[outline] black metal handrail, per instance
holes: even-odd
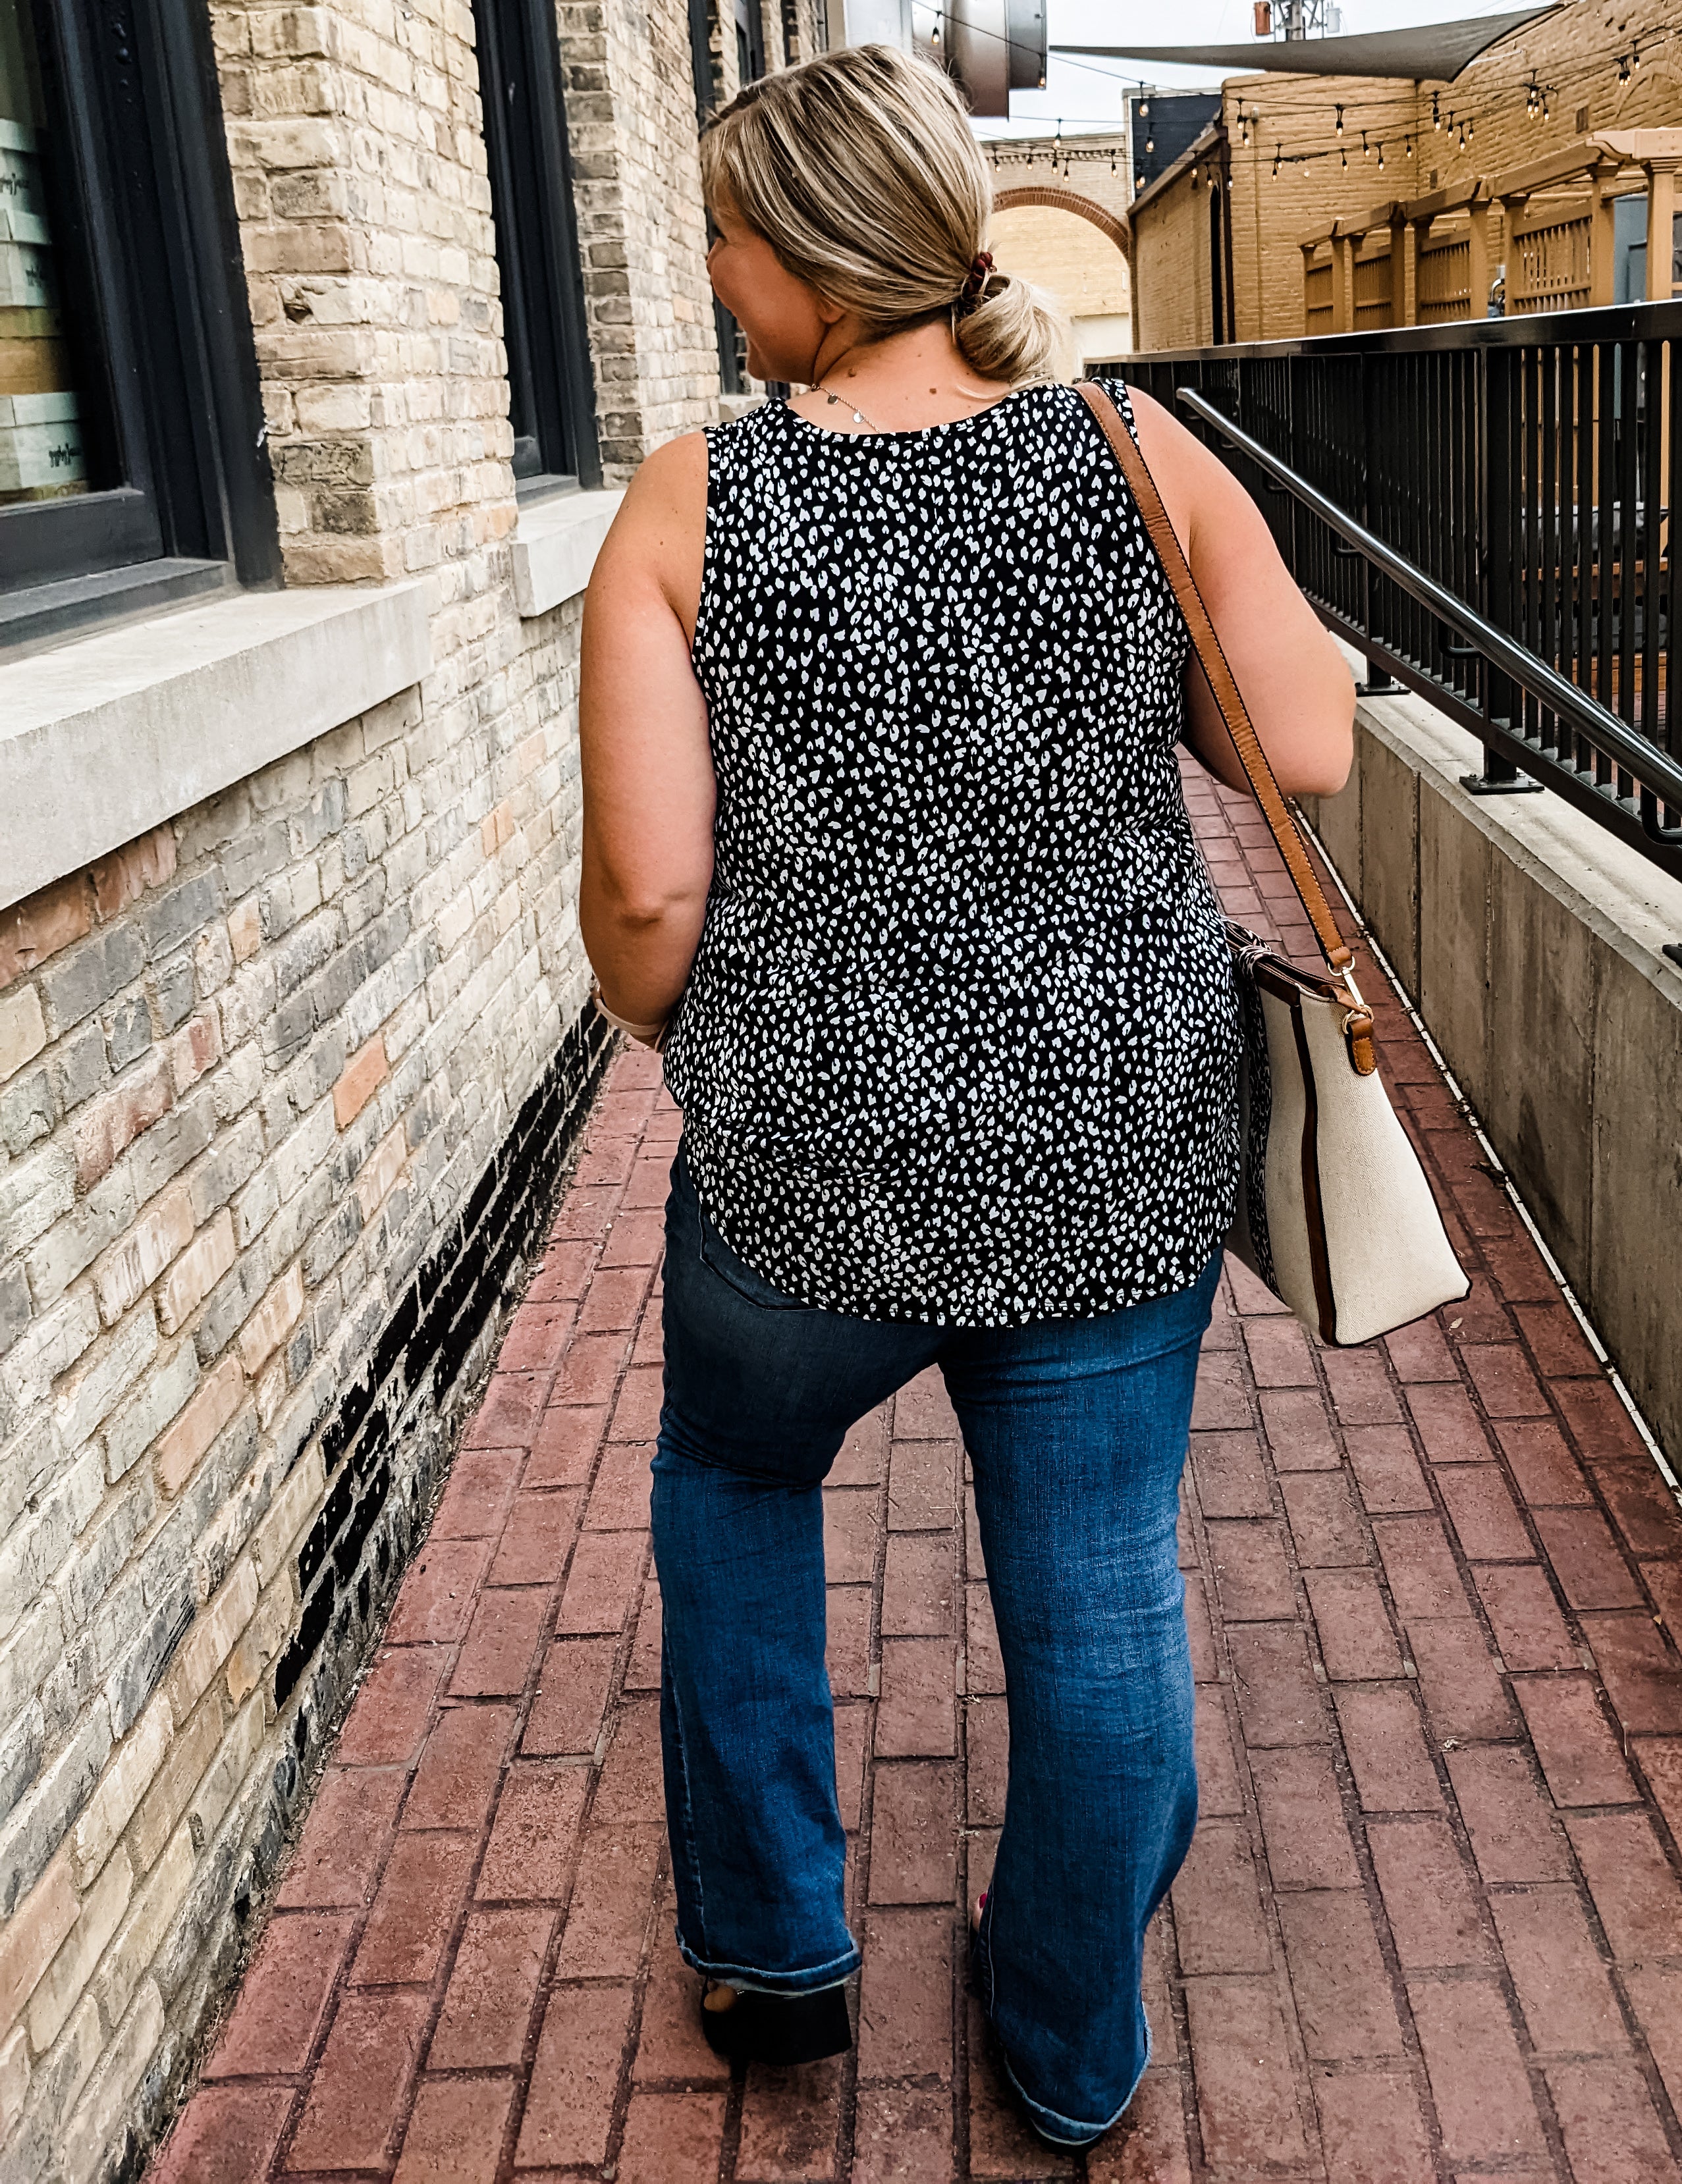
[[[1486,760],[1467,785],[1482,793],[1553,789],[1675,877],[1682,877],[1682,541],[1671,518],[1682,510],[1682,301],[1146,355],[1113,367],[1166,404],[1182,398],[1189,420],[1260,500],[1288,566],[1327,625],[1368,657],[1375,688],[1393,674],[1481,738]]]
[[[1359,556],[1386,575],[1465,640],[1464,657],[1480,656],[1497,666],[1588,744],[1604,751],[1656,799],[1682,809],[1682,766],[1631,729],[1586,693],[1515,642],[1373,534],[1238,426],[1203,395],[1182,387],[1177,402],[1292,493],[1299,503],[1344,538]],[[1503,733],[1500,739],[1529,766],[1540,762],[1553,772],[1567,771],[1561,763],[1517,736]],[[1682,827],[1655,832],[1651,838],[1662,845],[1682,848]],[[1605,800],[1593,777],[1571,768],[1573,781]]]

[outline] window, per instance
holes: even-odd
[[[278,572],[278,551],[240,252],[205,11],[189,0],[0,0],[0,647],[32,642],[113,611],[148,609],[228,582],[271,582]]]
[[[712,53],[712,7],[729,8],[732,30],[723,29],[724,36],[733,36],[738,85],[746,84],[766,74],[762,15],[759,0],[689,0],[689,22],[698,122],[703,128],[716,103]],[[715,298],[713,305],[722,392],[725,396],[744,394],[752,389],[746,366],[746,339],[735,320]]]
[[[501,287],[517,493],[522,499],[573,485],[599,486],[601,474],[564,114],[560,92],[560,59],[552,0],[476,0],[485,135]]]
[[[757,0],[733,0],[735,42],[739,82],[746,85],[766,73],[761,15]]]

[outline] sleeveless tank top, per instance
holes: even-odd
[[[1237,1006],[1221,916],[1186,813],[1176,758],[1188,633],[1100,428],[1070,387],[1023,388],[974,417],[914,432],[846,434],[813,426],[780,401],[711,431],[703,587],[691,659],[707,700],[718,786],[714,876],[695,966],[664,1050],[695,1188],[725,1243],[762,1279],[800,1303],[862,1318],[990,1328],[1104,1313],[1191,1285],[1231,1224],[1238,1176]],[[1132,428],[1126,388],[1105,382]]]

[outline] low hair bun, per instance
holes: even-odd
[[[755,81],[708,121],[700,142],[703,190],[710,205],[727,202],[796,276],[854,315],[874,339],[949,314],[960,351],[979,375],[1009,384],[1074,377],[1078,361],[1070,324],[1052,297],[992,265],[984,251],[992,203],[992,176],[952,79],[930,64],[880,44],[845,47]]]
[[[1072,327],[1054,297],[1018,276],[995,270],[987,277],[973,307],[954,316],[954,336],[964,357],[983,377],[1020,383],[1032,381],[1067,381],[1077,376],[1079,366]]]

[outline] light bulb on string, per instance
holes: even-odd
[[[1377,147],[1377,162],[1378,171],[1383,172],[1385,168],[1385,160],[1383,143],[1381,140]]]
[[[1468,117],[1465,125],[1465,140],[1468,144],[1473,140],[1475,134],[1475,117]]]
[[[1433,92],[1432,124],[1433,131],[1440,131],[1442,125],[1439,109],[1439,94]]]
[[[1346,171],[1349,164],[1347,148],[1340,149],[1340,158],[1342,169]]]
[[[1336,104],[1336,114],[1335,133],[1341,139],[1344,133],[1344,105],[1340,103]]]
[[[1371,157],[1370,149],[1367,139],[1367,131],[1364,128],[1361,132],[1362,141],[1362,155],[1364,161]]]

